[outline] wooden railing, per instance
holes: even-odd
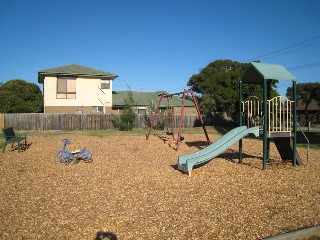
[[[292,120],[293,122],[292,113],[293,101],[291,101],[287,98],[282,96],[277,96],[267,101],[268,115],[268,135],[270,136],[271,133],[280,132],[289,132],[291,136],[292,126]],[[245,124],[249,127],[253,127],[258,126],[263,130],[263,101],[260,101],[256,96],[249,96],[246,100],[242,102],[243,115],[245,119]]]
[[[277,132],[289,132],[291,136],[292,124],[292,105],[294,101],[291,101],[287,98],[282,96],[278,96],[266,101],[268,101],[269,122],[268,126],[269,130],[268,132],[270,137],[271,132],[272,133]]]
[[[242,102],[242,106],[243,112],[245,118],[245,122],[248,127],[254,127],[259,126],[261,129],[262,127],[262,118],[263,120],[262,104],[263,102],[259,100],[256,96],[251,96],[246,99],[246,100]]]

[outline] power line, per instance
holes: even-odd
[[[300,50],[317,44],[319,43],[310,43],[310,44],[303,46],[299,48],[292,49],[284,52],[281,52],[277,54],[267,57],[262,58],[259,60],[273,58],[279,56],[292,52]]]
[[[244,62],[254,61],[252,60],[259,60],[273,57],[289,53],[290,52],[298,50],[311,46],[316,44],[318,43],[306,44],[320,38],[320,34],[309,39],[296,43],[284,48],[280,49],[267,53],[254,57],[251,58]],[[296,47],[301,45],[305,45],[300,48],[298,49]],[[287,50],[289,51],[286,51]],[[287,52],[284,52],[285,51]]]
[[[316,67],[320,66],[320,61],[318,62],[316,62],[308,64],[297,66],[288,68],[288,70],[294,71],[303,69],[308,68]]]

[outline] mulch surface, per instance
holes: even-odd
[[[0,239],[7,239],[234,239],[258,239],[320,224],[320,150],[310,150],[310,164],[302,167],[292,167],[291,163],[283,162],[272,142],[270,152],[270,161],[266,171],[262,171],[262,142],[254,139],[243,139],[244,165],[237,164],[237,144],[207,164],[194,169],[191,177],[177,170],[177,159],[179,155],[190,153],[205,146],[203,134],[186,134],[178,152],[173,149],[172,140],[166,136],[151,135],[148,141],[144,136],[119,136],[93,137],[74,134],[63,136],[29,136],[30,148],[20,153],[13,151],[7,146],[6,152],[0,155]],[[77,164],[64,165],[57,161],[56,154],[62,147],[62,138],[69,138],[73,143],[67,147],[71,150],[86,147],[93,152],[93,160],[90,164],[81,161]],[[298,148],[301,158],[306,161],[306,149]],[[215,140],[219,136],[210,135],[210,140]]]

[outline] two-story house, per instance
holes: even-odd
[[[44,113],[86,113],[99,112],[107,114],[112,112],[112,81],[119,76],[116,74],[87,67],[76,64],[64,66],[38,71],[38,82],[43,84],[44,106]]]

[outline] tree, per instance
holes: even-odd
[[[309,121],[310,121],[309,117],[308,108],[312,100],[317,100],[319,105],[320,103],[320,83],[299,83],[297,84],[296,85],[296,91],[297,99],[301,101],[305,105],[304,109],[305,121],[305,126],[307,126]],[[286,96],[291,99],[293,99],[293,91],[292,87],[288,87],[287,90]]]
[[[210,63],[197,74],[192,75],[188,82],[188,86],[199,95],[199,104],[202,112],[206,114],[214,112],[226,112],[230,116],[236,119],[238,115],[239,107],[238,109],[239,103],[238,101],[239,97],[239,81],[241,77],[248,65],[249,64],[228,60],[217,60]],[[244,85],[244,99],[253,95],[262,99],[263,91],[263,86],[250,84],[252,85]],[[276,95],[275,84],[275,80],[271,85],[271,96]]]
[[[16,79],[5,82],[7,83],[0,85],[0,100],[1,98],[0,107],[0,112],[5,113],[28,113],[41,112],[43,109],[43,98],[42,93],[38,85],[19,79]]]
[[[158,117],[157,118],[156,125],[151,127],[156,129],[163,130],[167,127],[167,129],[170,123],[170,120],[167,109],[166,110],[162,109],[163,110],[157,109],[160,110],[157,114]],[[147,127],[148,125],[149,129],[151,126],[152,120],[155,113],[154,111],[155,109],[155,105],[152,100],[151,102],[150,100],[148,108],[150,109],[148,110],[144,116],[144,120]]]
[[[113,120],[116,126],[117,127],[122,131],[130,131],[132,130],[134,125],[134,121],[136,117],[136,114],[133,109],[134,103],[135,102],[131,91],[129,91],[126,99],[124,99],[124,109],[123,113],[119,116],[114,117],[114,119]]]
[[[318,103],[320,107],[320,83],[317,83],[315,86],[315,91],[314,98]]]

